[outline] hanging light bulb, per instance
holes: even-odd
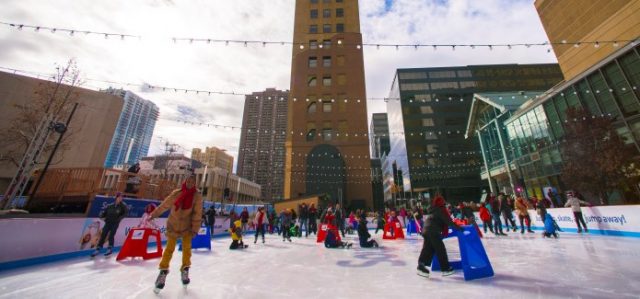
[[[597,40],[594,45],[595,48],[599,48],[600,46],[599,42]]]

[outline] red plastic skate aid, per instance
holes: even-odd
[[[317,243],[319,243],[323,242],[326,238],[328,230],[333,230],[335,235],[336,235],[338,240],[340,241],[341,239],[340,235],[336,226],[325,224],[321,224],[321,226],[317,236]]]
[[[163,252],[160,231],[156,229],[146,228],[132,228],[129,232],[125,241],[116,259],[118,261],[130,257],[142,257],[144,260],[161,257]],[[156,252],[147,253],[149,238],[153,236],[156,238],[157,249]]]
[[[390,240],[399,239],[403,239],[405,238],[402,226],[401,226],[400,222],[393,222],[385,224],[384,230],[383,239]],[[392,229],[394,230],[394,234],[392,236],[391,232],[391,228]]]

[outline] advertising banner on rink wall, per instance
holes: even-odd
[[[640,237],[640,206],[636,205],[631,205],[627,206],[611,206],[589,207],[582,207],[582,214],[590,233],[617,236]],[[546,210],[554,219],[562,230],[566,232],[577,232],[577,227],[574,215],[571,208],[555,208]],[[545,226],[535,210],[528,210],[532,221],[532,226],[541,229]],[[479,225],[483,224],[476,211],[476,219]],[[514,218],[518,226],[519,224],[517,215],[514,211]]]

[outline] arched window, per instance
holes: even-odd
[[[308,113],[315,113],[317,109],[317,105],[314,101],[313,103],[309,104],[307,110]]]
[[[313,141],[315,138],[316,133],[316,129],[313,129],[309,130],[306,136],[306,141]]]

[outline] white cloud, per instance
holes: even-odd
[[[181,87],[193,89],[244,92],[259,91],[269,87],[289,90],[291,46],[271,45],[264,48],[260,45],[247,47],[166,42],[172,37],[292,41],[294,0],[217,1],[199,0],[94,1],[82,0],[41,1],[35,0],[4,0],[0,20],[9,22],[140,35],[146,37],[140,41],[77,35],[71,38],[65,33],[35,32],[26,29],[21,32],[5,27],[0,27],[0,66],[44,72],[51,71],[55,63],[63,63],[70,58],[76,58],[81,69],[87,77],[122,82]],[[546,37],[531,1],[487,0],[480,1],[468,0],[394,0],[390,11],[385,11],[385,0],[360,0],[363,38],[367,43],[475,43],[544,42]],[[217,124],[240,126],[245,97],[217,95],[208,96],[152,90],[123,86],[158,104],[162,118],[156,126],[156,134],[181,145],[187,154],[194,147],[216,146],[224,148],[236,156],[240,132],[181,124],[166,119],[183,119],[178,112],[178,106],[193,108],[201,118]],[[505,63],[540,63],[555,62],[555,57],[544,48],[495,49],[491,51],[484,49],[419,49],[377,49],[368,47],[364,49],[367,92],[369,97],[386,97],[396,68]],[[369,102],[369,112],[385,112],[384,102]],[[154,153],[161,152],[160,140],[155,138],[151,148]],[[107,85],[90,82],[91,86],[102,87]]]

